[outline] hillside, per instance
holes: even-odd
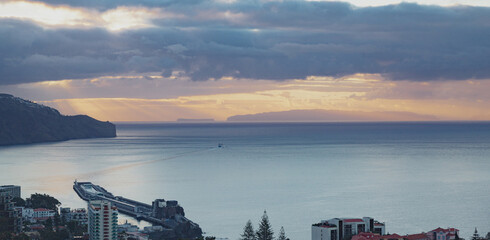
[[[435,117],[430,115],[422,115],[409,112],[389,112],[391,111],[380,112],[344,111],[338,110],[321,110],[317,109],[315,110],[296,110],[277,112],[269,112],[245,115],[237,115],[229,117],[226,121],[243,122],[332,122],[355,121],[434,121],[439,120]]]
[[[62,115],[55,109],[28,101],[8,94],[0,94],[0,145],[10,145],[60,141],[74,139],[106,137],[116,137],[116,131],[115,125],[109,122],[102,122],[85,115],[69,116]]]

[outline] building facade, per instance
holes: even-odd
[[[20,216],[23,219],[21,220],[32,222],[34,221],[34,210],[32,208],[20,207],[15,207],[15,209],[19,211],[21,213]]]
[[[185,216],[184,210],[178,203],[178,201],[172,200],[167,201],[163,199],[156,199],[156,200],[152,202],[152,217],[159,219],[163,219],[172,218],[176,216],[176,215]]]
[[[385,235],[385,224],[374,220],[373,218],[367,217],[361,218],[333,218],[329,220],[323,220],[319,223],[312,225],[312,240],[350,240],[353,236],[364,232],[375,233],[381,235]]]
[[[371,232],[367,233],[360,233],[354,236],[353,236],[351,240],[456,240],[459,232],[459,230],[454,228],[449,228],[445,229],[441,228],[438,228],[433,230],[426,233],[425,232],[414,234],[404,235],[402,236],[397,234],[383,235]]]
[[[19,198],[21,197],[21,188],[20,186],[12,185],[2,185],[4,186],[0,186],[0,192],[9,192],[11,197],[14,198],[16,197]]]
[[[118,211],[116,207],[112,206],[111,202],[104,200],[96,200],[94,201],[89,201],[88,206],[88,231],[90,236],[90,240],[117,240],[118,218]]]
[[[9,191],[0,191],[0,232],[20,232],[22,225],[20,214],[21,216],[21,211],[15,210],[14,205],[12,201],[12,197]]]
[[[71,220],[74,221],[75,221],[82,225],[86,225],[88,222],[88,215],[86,209],[82,208],[78,208],[80,209],[75,209],[71,210]]]
[[[48,219],[49,218],[54,218],[55,214],[55,211],[49,209],[43,208],[36,208],[38,209],[33,209],[33,219],[40,221],[43,221]]]
[[[450,228],[444,229],[439,227],[427,233],[429,239],[432,240],[454,240],[457,238],[455,237],[459,235],[459,230],[455,228]]]
[[[88,217],[87,210],[83,208],[73,209],[71,209],[67,207],[68,208],[60,208],[60,213],[61,217],[65,222],[69,222],[74,221],[80,223],[78,224],[84,225],[88,224]]]

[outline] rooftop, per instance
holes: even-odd
[[[49,209],[43,208],[38,208],[33,210],[34,212],[47,211],[54,211]]]
[[[406,234],[405,239],[410,240],[414,240],[425,239],[427,238],[427,234],[425,233],[416,233],[418,234],[413,234],[407,235]]]
[[[445,232],[443,233],[450,232],[454,232],[459,231],[458,229],[454,228],[450,228],[444,229],[440,227],[439,227],[429,232]]]
[[[324,222],[326,223],[318,223],[311,225],[313,226],[327,228],[336,228],[337,226],[333,224],[331,224]]]
[[[365,222],[361,219],[346,219],[342,220],[345,222]]]

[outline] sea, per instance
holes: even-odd
[[[490,122],[427,122],[417,123],[386,123],[199,123],[117,124],[117,137],[66,141],[62,142],[0,147],[0,185],[10,184],[21,185],[24,199],[34,193],[46,193],[58,199],[64,207],[78,208],[87,206],[72,189],[73,181],[90,181],[117,195],[148,203],[158,198],[177,200],[184,209],[187,217],[200,225],[206,235],[238,240],[247,221],[251,220],[256,229],[265,210],[276,234],[283,225],[288,238],[294,240],[311,240],[311,225],[322,220],[338,217],[372,217],[381,222],[385,222],[387,232],[402,235],[429,231],[438,227],[454,227],[460,229],[460,237],[469,239],[476,227],[482,235],[490,231]],[[142,227],[149,224],[121,215],[119,222],[129,221]]]

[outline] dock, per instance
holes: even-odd
[[[110,192],[98,185],[93,184],[90,182],[81,182],[75,181],[73,187],[74,190],[80,198],[86,201],[97,200],[105,200],[110,201],[113,205],[117,207],[119,212],[135,218],[138,220],[143,220],[163,227],[167,230],[174,230],[177,236],[188,238],[194,238],[202,236],[202,231],[198,225],[185,217],[184,210],[175,200],[167,201],[163,199],[156,199],[151,205],[120,196],[115,196]]]

